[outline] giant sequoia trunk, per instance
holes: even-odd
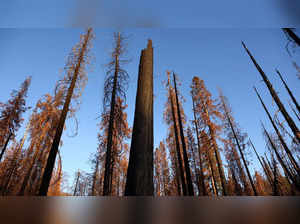
[[[187,154],[186,145],[183,128],[182,122],[182,118],[180,110],[179,100],[178,97],[177,87],[175,75],[173,72],[174,83],[175,91],[176,101],[178,120],[180,132],[182,146],[183,152],[184,161],[187,183],[188,190],[189,196],[193,196],[194,194],[193,186],[190,169],[189,162]]]
[[[80,51],[79,57],[77,62],[76,65],[72,79],[63,108],[56,131],[51,148],[49,153],[47,162],[42,179],[42,180],[38,195],[41,196],[46,196],[47,194],[55,163],[56,158],[58,151],[59,145],[61,138],[65,122],[69,108],[69,107],[73,93],[76,83],[84,58],[92,30],[88,28],[88,31],[85,37],[84,42]]]
[[[291,117],[289,115],[285,108],[274,89],[273,89],[272,85],[266,75],[256,61],[252,55],[243,42],[242,43],[242,44],[245,49],[247,53],[250,57],[253,63],[263,79],[263,80],[267,86],[272,97],[276,103],[280,111],[287,122],[290,128],[293,132],[295,136],[299,143],[300,141],[300,132],[298,128]]]
[[[138,83],[136,99],[136,104],[134,121],[132,138],[129,161],[127,173],[127,177],[125,191],[125,196],[135,195],[144,196],[153,196],[154,192],[153,175],[153,99],[153,54],[152,41],[148,39],[147,49],[142,50],[140,59]]]

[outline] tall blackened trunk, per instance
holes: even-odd
[[[272,118],[263,101],[260,95],[254,86],[254,89],[264,109],[267,114],[270,121],[271,121],[272,125],[276,132],[277,136],[278,136],[281,143],[284,149],[288,156],[288,157],[293,165],[299,177],[300,177],[300,169],[298,164],[288,147],[279,131]]]
[[[265,128],[263,126],[264,132],[266,135],[270,144],[276,155],[276,156],[284,171],[292,181],[299,191],[300,189],[300,185],[298,181],[291,173],[282,159],[273,142],[271,138]]]
[[[271,187],[272,187],[273,183],[273,179],[272,174],[270,168],[264,158],[265,157],[261,157],[261,158],[263,162],[263,166],[266,173],[266,176]]]
[[[299,46],[300,46],[300,38],[295,34],[291,28],[282,28],[282,29],[284,32],[285,33]]]
[[[187,187],[184,173],[183,164],[180,148],[179,137],[177,123],[175,114],[174,101],[173,96],[170,85],[169,88],[169,94],[172,114],[173,122],[174,135],[176,146],[177,160],[179,164],[179,169],[181,181],[181,186],[183,195],[186,196],[187,194]]]
[[[299,114],[300,112],[300,107],[297,101],[292,92],[289,88],[282,76],[280,72],[276,69],[276,71],[285,87],[288,93],[296,107],[298,111]]]
[[[237,147],[238,145],[239,152],[241,156],[243,163],[247,173],[251,186],[255,196],[257,196],[257,191],[255,186],[251,175],[246,161],[238,139],[232,123],[230,118],[224,101],[223,98],[221,98],[225,113],[225,115],[230,125],[230,127],[236,141]]]
[[[153,54],[152,41],[148,39],[147,49],[142,50],[140,59],[138,83],[136,99],[136,105],[131,146],[125,190],[125,196],[137,195],[142,196],[153,196],[154,192],[153,175],[153,124]]]
[[[273,178],[274,176],[273,183],[273,196],[280,196],[280,190],[278,178],[278,172],[277,163],[272,153],[272,164]]]
[[[245,49],[247,53],[250,57],[253,63],[259,72],[264,81],[267,86],[272,97],[276,103],[280,111],[287,122],[289,126],[293,132],[299,143],[300,139],[300,132],[293,120],[288,113],[285,108],[274,89],[273,89],[272,85],[266,75],[256,61],[252,55],[243,42],[242,43],[242,44]]]
[[[251,140],[249,140],[250,143],[259,161],[259,162],[261,165],[268,180],[271,185],[271,180],[269,176],[269,174],[266,169],[259,156],[256,150],[254,145],[253,144]]]
[[[88,43],[89,40],[91,35],[92,30],[93,29],[89,28],[86,35],[85,36],[84,42],[80,51],[79,57],[77,62],[76,65],[70,86],[68,90],[67,96],[64,105],[59,121],[56,131],[48,157],[47,163],[43,175],[41,184],[38,195],[41,196],[46,196],[47,194],[55,163],[56,158],[58,151],[59,145],[61,138],[65,122],[69,108],[69,107],[73,93],[79,73],[81,68],[81,64],[83,63]]]
[[[1,161],[3,156],[6,150],[11,137],[12,137],[12,133],[10,133],[6,140],[6,141],[2,149],[0,156],[0,163]]]
[[[118,54],[116,54],[115,59],[115,71],[113,84],[113,88],[111,100],[110,115],[108,131],[107,148],[106,152],[105,167],[104,179],[103,190],[103,195],[106,196],[111,194],[112,173],[113,170],[112,165],[112,147],[114,127],[113,128],[115,111],[116,97],[117,81],[118,77],[119,67],[118,58]]]
[[[179,127],[180,131],[181,141],[182,145],[185,169],[187,181],[187,184],[189,196],[193,196],[194,194],[193,186],[190,169],[189,162],[187,154],[186,144],[184,134],[182,122],[182,118],[180,108],[178,96],[177,86],[176,81],[175,74],[173,73],[174,84],[176,100],[177,111]]]
[[[193,107],[194,121],[195,127],[197,138],[198,153],[199,153],[200,176],[201,188],[202,192],[201,192],[203,196],[206,196],[207,194],[206,188],[204,180],[203,169],[202,155],[201,151],[200,140],[199,131],[196,116],[195,107],[195,103],[193,97],[192,99],[193,103]]]

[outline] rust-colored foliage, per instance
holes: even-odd
[[[201,131],[203,135],[207,136],[208,138],[205,143],[207,147],[207,155],[209,156],[210,162],[209,161],[211,171],[213,175],[214,183],[216,189],[221,188],[223,195],[227,195],[226,188],[226,181],[222,161],[220,154],[220,148],[217,143],[217,139],[220,138],[220,132],[222,128],[217,122],[219,120],[223,117],[219,110],[218,106],[212,98],[211,94],[206,88],[203,80],[198,77],[194,77],[191,85],[194,104],[194,109],[197,116],[197,121],[198,127]],[[213,152],[216,163],[212,161],[211,152]],[[218,173],[217,175],[216,170]]]

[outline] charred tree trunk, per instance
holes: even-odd
[[[170,88],[170,94],[172,111],[173,123],[174,135],[176,144],[177,160],[179,164],[179,169],[181,180],[181,186],[184,197],[185,196],[187,195],[187,187],[184,173],[182,157],[181,156],[179,139],[178,130],[175,114],[174,104],[173,100],[173,96]]]
[[[261,97],[255,87],[254,88],[254,89],[264,109],[267,114],[270,121],[271,121],[272,125],[276,132],[277,136],[278,136],[281,143],[284,149],[288,156],[288,157],[293,165],[299,177],[300,177],[300,169],[298,164],[288,147],[279,131],[272,118],[263,101]]]
[[[247,174],[255,196],[257,196],[257,191],[256,189],[252,178],[246,161],[243,153],[238,139],[232,123],[230,117],[229,117],[227,109],[225,103],[222,98],[222,101],[225,113],[226,116],[235,139],[241,156],[242,158],[243,163],[245,167]]]
[[[272,85],[266,75],[263,71],[261,67],[260,67],[243,42],[242,43],[242,44],[245,49],[247,53],[250,57],[255,66],[259,72],[264,81],[267,86],[272,97],[276,103],[280,111],[287,122],[289,126],[293,132],[299,143],[300,140],[300,133],[298,128],[291,117],[289,115],[285,108],[274,89],[273,89]]]
[[[90,38],[91,33],[92,29],[88,29],[83,45],[81,49],[77,64],[76,65],[70,86],[68,90],[67,96],[64,105],[56,131],[51,148],[49,154],[45,170],[43,175],[41,184],[38,195],[41,196],[47,196],[47,194],[55,163],[56,158],[58,151],[59,145],[61,138],[65,122],[69,108],[69,107],[75,86],[80,70],[82,62],[83,62],[85,53],[86,51],[88,42]]]
[[[119,70],[118,56],[116,53],[115,59],[116,63],[115,67],[115,71],[113,84],[113,88],[111,102],[110,115],[108,131],[107,148],[106,152],[105,167],[104,179],[103,190],[103,195],[106,196],[111,194],[112,188],[111,190],[112,174],[112,156],[112,143],[113,141],[114,123],[115,106],[116,102],[116,93],[118,76]]]
[[[288,93],[296,107],[298,111],[299,114],[300,112],[300,107],[297,101],[292,92],[289,88],[288,86],[282,77],[280,72],[276,69],[276,71],[285,87]]]
[[[275,153],[277,158],[283,169],[288,176],[293,182],[297,188],[299,191],[300,189],[300,184],[299,184],[297,179],[292,175],[282,159],[276,148],[276,147],[273,142],[267,131],[266,131],[264,127],[263,128],[265,133],[271,145],[271,146]]]
[[[12,137],[13,134],[10,132],[9,136],[7,138],[3,148],[2,149],[0,156],[0,163],[1,161],[3,156],[6,150],[11,137]]]
[[[295,115],[298,120],[299,122],[300,120],[300,113],[299,115],[290,103],[289,104],[291,109]]]
[[[259,162],[261,165],[263,169],[265,174],[266,174],[267,179],[268,179],[270,184],[271,184],[269,175],[259,156],[251,140],[250,139],[250,143],[259,161]]]
[[[300,38],[295,34],[291,28],[282,28],[282,29],[284,32],[285,33],[299,46],[300,46]]]
[[[277,164],[272,154],[272,168],[274,180],[273,183],[273,196],[280,196],[279,184],[278,177],[278,171]]]
[[[182,118],[180,108],[178,96],[177,86],[176,81],[175,74],[173,73],[174,84],[176,100],[177,110],[178,120],[180,132],[181,139],[182,145],[185,168],[186,176],[187,180],[187,184],[189,196],[193,196],[194,194],[193,184],[192,181],[191,174],[188,157],[187,154],[186,144],[184,134],[182,122]]]
[[[203,169],[202,158],[201,148],[200,143],[200,139],[198,126],[196,118],[195,108],[195,104],[194,99],[192,99],[193,103],[194,122],[196,131],[197,138],[197,142],[199,155],[200,175],[200,179],[202,192],[201,192],[203,196],[206,196],[207,194],[206,187],[204,181]]]
[[[270,168],[264,158],[265,157],[261,157],[262,160],[264,165],[263,166],[266,173],[266,176],[271,187],[272,187],[273,181],[272,173],[271,172]]]
[[[139,68],[139,74],[136,100],[136,104],[134,121],[132,138],[129,161],[127,173],[127,177],[125,191],[125,195],[153,196],[154,192],[153,175],[153,99],[153,54],[152,41],[148,39],[147,49],[142,50]]]

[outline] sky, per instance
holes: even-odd
[[[260,119],[271,130],[268,120],[252,88],[255,84],[268,106],[275,108],[266,87],[242,46],[240,41],[243,40],[262,67],[285,103],[290,100],[274,70],[275,68],[279,69],[296,97],[299,96],[299,81],[296,76],[296,71],[292,65],[292,60],[299,60],[299,57],[290,58],[285,48],[286,38],[280,29],[152,29],[129,29],[123,30],[124,34],[129,36],[127,57],[131,59],[131,63],[124,67],[130,75],[130,82],[127,94],[127,104],[128,122],[132,128],[133,123],[139,58],[141,50],[146,47],[147,39],[152,38],[154,50],[154,139],[155,147],[166,137],[167,127],[164,123],[163,118],[164,106],[166,102],[166,92],[162,81],[166,79],[166,70],[171,70],[178,74],[181,84],[179,89],[186,100],[184,107],[188,120],[192,119],[190,87],[193,76],[198,76],[205,81],[206,86],[215,99],[218,95],[218,86],[222,89],[225,96],[227,96],[232,107],[235,119],[252,140],[260,154],[265,151],[265,144],[261,134]],[[47,93],[53,93],[55,83],[60,76],[59,72],[64,66],[66,58],[72,47],[78,42],[80,33],[84,33],[84,29],[0,29],[0,35],[2,39],[0,43],[0,73],[5,81],[1,82],[0,95],[0,102],[6,102],[12,89],[18,89],[23,80],[28,76],[32,75],[32,82],[28,92],[27,105],[34,107],[37,100]],[[109,59],[109,55],[112,45],[113,29],[104,29],[96,28],[92,51],[94,59],[88,74],[88,82],[83,94],[80,109],[76,114],[79,124],[77,137],[67,137],[74,132],[74,120],[67,121],[67,129],[62,136],[63,144],[61,151],[64,171],[72,178],[77,169],[89,171],[91,167],[88,162],[89,155],[95,152],[97,147],[98,117],[102,111],[103,85],[105,74],[105,65]],[[256,158],[252,155],[253,166],[258,166]],[[25,114],[24,127],[31,111]],[[24,128],[18,132],[18,138],[22,137]]]
[[[296,26],[300,24],[297,16],[300,7],[296,1],[290,1],[289,5],[280,0],[253,1],[249,2],[234,1],[218,2],[217,8],[214,1],[191,1],[187,4],[183,4],[178,1],[154,1],[144,3],[135,1],[125,4],[120,1],[109,2],[92,0],[80,1],[32,1],[10,0],[0,4],[0,75],[4,81],[0,82],[0,102],[7,102],[12,90],[17,89],[27,76],[32,75],[32,82],[28,92],[27,105],[34,107],[38,99],[47,93],[53,93],[55,82],[59,79],[61,70],[71,49],[79,40],[79,35],[85,32],[84,26],[93,25],[96,38],[93,43],[92,53],[94,57],[93,64],[88,73],[88,83],[83,93],[81,108],[76,114],[79,124],[79,133],[75,138],[68,137],[74,130],[74,121],[67,121],[67,129],[62,136],[63,144],[61,150],[64,171],[72,178],[77,169],[89,171],[91,167],[88,161],[90,154],[96,152],[99,117],[102,111],[103,85],[105,74],[105,65],[109,59],[114,31],[120,30],[129,37],[128,44],[128,57],[132,62],[124,67],[130,75],[130,82],[127,94],[127,109],[129,125],[133,124],[139,58],[141,50],[146,47],[148,37],[152,39],[154,50],[154,135],[155,147],[166,137],[167,128],[163,120],[163,113],[166,100],[166,92],[162,82],[166,77],[166,70],[176,71],[182,84],[179,89],[186,100],[184,107],[188,120],[192,120],[190,87],[193,76],[200,76],[215,99],[218,95],[217,87],[221,88],[231,104],[234,115],[242,130],[247,132],[261,155],[264,151],[265,144],[261,134],[260,119],[271,130],[269,122],[252,88],[255,84],[269,108],[273,105],[266,87],[242,46],[242,39],[263,68],[285,104],[290,100],[282,84],[275,73],[275,68],[279,69],[297,98],[299,94],[299,81],[296,76],[296,71],[292,65],[292,60],[299,61],[299,56],[290,57],[285,48],[287,41],[279,26]],[[24,127],[18,132],[18,138],[22,138]],[[31,111],[25,113],[25,126]],[[253,167],[258,166],[256,159],[253,155]]]
[[[261,28],[300,25],[300,4],[298,0],[256,0],[246,1],[230,0],[224,1],[212,0],[208,1],[190,0],[186,2],[178,0],[166,0],[162,1],[158,0],[146,1],[133,0],[129,1],[115,0],[54,0],[50,1],[28,0],[12,0],[1,2],[0,9],[0,27],[37,27],[41,28],[73,27],[79,27],[90,25],[104,28],[119,27],[152,27],[175,28],[212,28],[225,27],[229,28],[240,27],[259,27]]]

